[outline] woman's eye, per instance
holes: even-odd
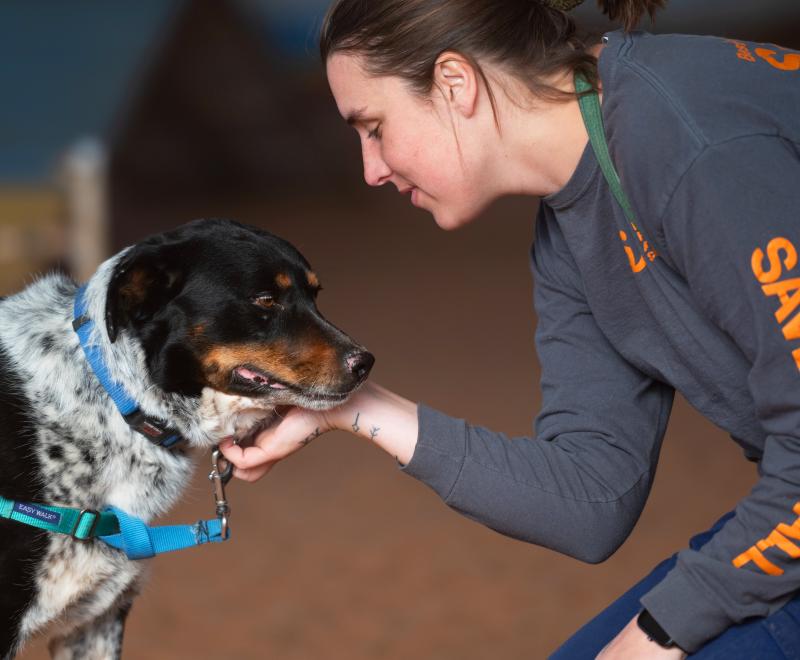
[[[373,139],[379,139],[381,136],[381,129],[380,125],[376,125],[376,127],[369,131],[368,134],[368,138]]]
[[[264,308],[271,308],[276,304],[272,296],[264,294],[257,296],[253,299],[253,303],[258,306]]]

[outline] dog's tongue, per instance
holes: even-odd
[[[279,383],[270,381],[267,377],[262,374],[255,372],[244,367],[240,367],[236,370],[239,375],[260,385],[265,385],[275,389],[285,389],[285,386]]]

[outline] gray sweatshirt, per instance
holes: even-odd
[[[690,653],[737,621],[774,612],[800,590],[800,158],[800,55],[774,46],[707,37],[610,33],[599,63],[603,92],[603,115],[611,154],[640,225],[634,231],[613,196],[588,145],[573,176],[562,190],[544,199],[537,220],[532,259],[543,404],[532,437],[510,438],[419,405],[419,442],[405,471],[431,486],[450,507],[500,532],[591,562],[603,561],[624,541],[638,518],[649,493],[675,390],[740,444],[746,456],[759,462],[759,481],[720,532],[699,551],[683,550],[670,574],[643,598],[643,603],[679,645]]]

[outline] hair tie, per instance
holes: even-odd
[[[552,8],[565,12],[569,12],[577,6],[581,4],[585,0],[542,0],[543,4]]]

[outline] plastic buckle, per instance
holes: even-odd
[[[77,332],[82,327],[92,321],[89,317],[85,315],[81,315],[81,316],[74,318],[72,322],[73,331]]]
[[[179,433],[174,430],[167,427],[156,420],[144,414],[138,407],[136,410],[128,414],[123,417],[127,424],[133,429],[143,435],[153,443],[170,448],[183,440]]]
[[[95,530],[100,519],[100,515],[99,511],[92,509],[82,509],[77,517],[72,529],[68,535],[79,541],[90,541]],[[78,529],[83,519],[84,514],[93,514],[95,517],[85,537],[81,537],[77,536]]]

